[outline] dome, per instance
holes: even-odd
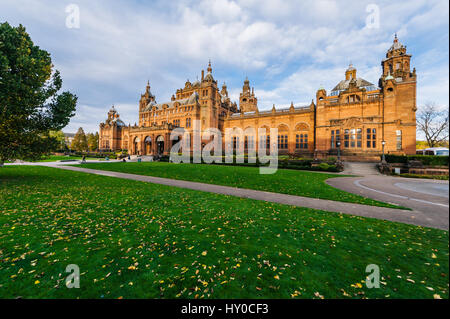
[[[343,80],[337,84],[333,89],[332,91],[342,91],[348,89],[350,85],[351,80]],[[358,79],[351,79],[354,80],[355,84],[358,88],[365,87],[370,87],[375,85],[361,78],[356,78]]]
[[[122,126],[120,127],[126,126],[124,122],[119,118],[115,118],[117,119],[113,119],[112,122],[113,123],[117,124],[117,126]]]

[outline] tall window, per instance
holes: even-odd
[[[345,130],[344,139],[344,147],[347,148],[361,148],[362,146],[362,129],[347,129]]]
[[[402,132],[401,130],[397,130],[396,133],[396,144],[397,150],[401,150],[402,148]]]
[[[239,146],[239,137],[235,137],[237,136],[233,137],[233,148],[235,151],[238,150]]]
[[[335,148],[335,132],[333,129],[331,132],[331,147],[332,149]]]
[[[351,129],[350,132],[351,133],[350,140],[351,138],[350,142],[350,146],[351,148],[355,148],[356,144],[356,129]]]
[[[252,136],[245,136],[244,143],[244,148],[247,149],[253,150],[254,148],[254,137]]]
[[[278,148],[284,150],[288,149],[288,135],[284,135],[284,134],[282,135],[278,135]]]
[[[366,131],[367,135],[366,144],[368,149],[369,148],[376,148],[376,130],[375,128],[371,129],[369,127]]]
[[[345,129],[344,140],[344,147],[347,148],[348,148],[350,144],[349,143],[349,129]]]
[[[299,149],[308,149],[308,134],[297,134],[296,137],[296,148]]]
[[[361,148],[362,146],[362,129],[357,129],[356,132],[357,148]]]
[[[186,128],[190,128],[191,126],[191,118],[186,118]]]
[[[270,151],[270,135],[261,136],[260,137],[259,142],[260,148],[264,148],[264,144],[265,145],[266,151]]]
[[[340,140],[340,130],[332,130],[331,133],[331,148],[337,148],[337,144]]]

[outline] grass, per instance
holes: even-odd
[[[34,162],[52,162],[68,160],[82,160],[82,156],[65,156],[55,155],[51,155],[49,156],[45,156],[41,159]],[[87,157],[86,156],[86,160],[103,160],[103,158]],[[10,161],[6,161],[6,163],[11,163]]]
[[[438,298],[448,298],[449,237],[446,231],[360,217],[319,211],[133,181],[68,171],[47,167],[9,166],[0,169],[0,298],[164,298]],[[380,289],[368,289],[364,283],[367,264],[379,264],[382,284]],[[81,272],[80,289],[65,288],[66,268],[67,264],[78,264]]]
[[[140,163],[132,162],[125,163],[122,162],[118,163],[90,163],[75,166],[87,168],[136,174],[199,182],[265,191],[324,199],[362,204],[385,207],[402,208],[398,206],[381,202],[337,189],[326,184],[325,180],[332,178],[342,177],[343,175],[310,172],[304,171],[280,169],[273,175],[261,175],[258,168],[252,167],[208,165],[204,164],[177,164],[162,162],[146,162]]]
[[[69,160],[81,160],[82,158],[82,156],[65,156],[52,155],[45,157],[38,161],[36,162],[49,162]],[[101,160],[101,158],[87,157],[86,156],[86,160]]]

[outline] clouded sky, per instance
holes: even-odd
[[[381,61],[391,44],[395,33],[413,56],[412,67],[416,67],[418,76],[418,106],[430,101],[449,107],[449,4],[447,0],[330,1],[326,0],[279,1],[261,0],[205,0],[155,1],[133,0],[122,1],[90,0],[57,1],[51,0],[0,0],[0,22],[8,21],[12,25],[24,24],[36,45],[50,52],[56,68],[61,71],[65,88],[79,96],[77,114],[63,131],[74,132],[81,126],[87,131],[97,131],[99,122],[103,121],[109,108],[115,104],[124,122],[134,124],[138,118],[138,102],[148,79],[158,102],[168,101],[176,89],[183,87],[187,79],[194,81],[207,66],[208,60],[212,60],[213,74],[220,85],[225,81],[233,101],[237,101],[244,79],[248,76],[258,98],[260,109],[270,109],[274,103],[277,107],[287,106],[293,101],[295,105],[309,104],[322,84],[329,92],[344,76],[345,70],[350,62],[357,68],[359,76],[377,85],[381,72]],[[68,15],[66,9],[69,4],[77,4],[80,14],[80,28],[67,28],[66,23]],[[379,9],[379,26],[374,18]]]

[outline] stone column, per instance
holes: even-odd
[[[165,133],[164,136],[164,153],[165,155],[169,154],[170,150],[170,137],[169,133]]]

